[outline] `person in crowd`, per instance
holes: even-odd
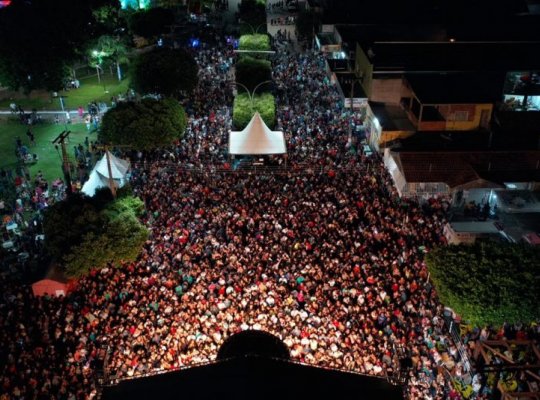
[[[29,287],[11,284],[7,275],[0,275],[3,291],[0,303],[0,368],[2,397],[13,399],[31,398],[90,399],[96,395],[95,367],[107,346],[110,353],[105,371],[109,377],[126,378],[180,368],[214,360],[224,339],[245,329],[260,329],[275,334],[287,344],[294,360],[312,365],[382,376],[396,372],[401,355],[412,359],[407,395],[412,400],[457,398],[444,369],[457,376],[463,373],[453,341],[444,329],[443,310],[429,281],[423,254],[441,243],[448,201],[436,198],[422,206],[413,200],[399,198],[380,157],[355,152],[349,132],[351,124],[362,125],[362,114],[345,111],[337,89],[327,76],[321,54],[278,54],[273,61],[278,127],[286,133],[290,168],[273,173],[255,174],[231,171],[227,164],[226,143],[231,124],[232,84],[228,69],[236,56],[224,39],[193,51],[199,66],[199,86],[184,104],[190,120],[184,138],[169,148],[133,154],[131,183],[135,194],[144,201],[147,211],[144,221],[151,233],[137,261],[90,271],[66,297],[34,297]],[[43,182],[36,182],[35,202],[42,202],[47,189]],[[538,328],[520,327],[519,337],[538,337]],[[492,336],[491,330],[476,332],[478,339]],[[503,335],[519,336],[509,328]]]

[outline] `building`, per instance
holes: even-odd
[[[442,196],[455,197],[459,192],[475,190],[480,191],[484,194],[480,196],[489,199],[493,194],[493,190],[502,189],[540,190],[540,151],[431,151],[427,152],[411,151],[393,151],[386,149],[384,155],[384,162],[393,179],[396,188],[400,196],[425,198],[433,196]]]
[[[474,221],[470,222],[451,222],[446,224],[443,229],[443,234],[449,244],[471,244],[480,239],[500,240],[507,241],[507,239],[503,231],[499,229],[493,221]]]

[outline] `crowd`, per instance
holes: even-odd
[[[399,356],[411,357],[412,364],[407,392],[410,399],[447,399],[454,395],[443,370],[448,367],[456,377],[465,374],[457,360],[457,351],[443,328],[442,309],[429,282],[422,254],[441,242],[441,230],[448,204],[439,200],[422,205],[398,198],[380,157],[368,157],[356,150],[356,139],[349,135],[351,120],[360,125],[362,117],[345,112],[337,92],[323,70],[323,58],[315,54],[277,55],[273,65],[278,109],[278,127],[286,131],[291,169],[286,173],[265,175],[212,171],[209,165],[225,164],[232,95],[230,67],[234,57],[231,48],[221,42],[195,53],[200,69],[200,85],[185,106],[190,120],[184,140],[169,149],[135,156],[132,183],[135,193],[143,199],[148,210],[144,221],[152,232],[137,262],[95,271],[78,281],[75,290],[65,298],[33,297],[30,289],[9,284],[9,276],[1,275],[3,291],[0,306],[0,399],[87,399],[95,396],[95,370],[100,368],[102,351],[108,346],[107,373],[119,378],[178,368],[214,360],[220,345],[228,336],[246,329],[263,329],[280,337],[290,349],[292,358],[306,363],[381,376],[395,371]]]

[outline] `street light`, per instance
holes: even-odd
[[[234,84],[232,85],[237,85],[243,88],[246,92],[247,93],[250,100],[251,108],[252,113],[254,110],[254,96],[257,89],[264,84],[273,82],[271,80],[263,81],[263,82],[258,83],[253,90],[254,91],[250,91],[248,87],[241,83],[235,82],[231,82]]]
[[[248,25],[251,29],[252,30],[252,34],[256,34],[261,26],[265,26],[268,24],[266,23],[262,23],[258,25],[255,29],[252,27],[254,26],[247,22],[242,22],[243,24]]]
[[[93,50],[92,55],[96,60],[95,64],[97,75],[99,85],[101,82],[101,78],[100,73],[101,65],[103,61],[103,57],[107,56],[108,54],[107,53],[103,51]],[[104,92],[107,93],[105,81],[103,81]]]

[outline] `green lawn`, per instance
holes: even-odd
[[[104,101],[109,105],[111,96],[121,94],[125,94],[129,86],[129,79],[124,79],[119,83],[115,75],[111,75],[108,73],[101,77],[101,81],[98,85],[97,76],[92,76],[80,78],[80,88],[59,92],[60,95],[67,96],[64,100],[65,109],[75,110],[80,106],[86,107],[91,101]],[[28,96],[14,100],[6,99],[0,100],[0,109],[9,110],[9,106],[11,102],[21,105],[24,109],[29,111],[34,108],[38,110],[60,110],[61,107],[59,98],[52,99],[51,94],[43,91],[34,91]]]
[[[23,144],[29,148],[30,153],[38,154],[39,160],[35,165],[28,165],[32,178],[36,175],[40,169],[43,173],[45,178],[50,181],[59,177],[63,179],[60,149],[56,150],[52,142],[64,129],[64,124],[44,124],[31,127],[35,137],[36,146],[29,146],[29,141],[26,134],[28,127],[16,121],[0,121],[0,168],[9,168],[14,169],[17,164],[17,159],[15,155],[16,138],[20,137]],[[73,124],[67,126],[71,133],[69,137],[69,142],[66,146],[70,160],[74,161],[74,154],[73,147],[84,142],[86,136],[88,136],[90,141],[95,141],[97,136],[96,132],[89,134],[84,124]]]

